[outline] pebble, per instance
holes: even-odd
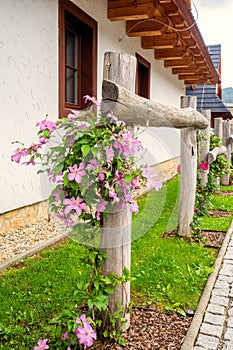
[[[0,264],[7,260],[11,259],[16,256],[43,242],[56,236],[59,234],[54,223],[43,218],[39,223],[32,225],[27,225],[23,227],[15,229],[12,229],[7,232],[3,234],[0,233]]]

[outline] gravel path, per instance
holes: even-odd
[[[37,224],[33,225],[27,225],[18,229],[11,230],[4,234],[0,233],[0,263],[9,260],[43,242],[45,242],[51,238],[55,237],[59,234],[55,226],[52,222],[48,222],[45,218]]]

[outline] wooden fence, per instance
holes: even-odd
[[[196,97],[184,96],[181,100],[181,108],[177,108],[146,99],[135,94],[136,58],[124,53],[109,52],[105,54],[104,63],[104,72],[102,90],[102,102],[101,107],[102,113],[113,112],[119,119],[124,121],[129,125],[135,124],[144,127],[169,127],[181,129],[181,166],[182,170],[181,174],[179,217],[178,233],[183,236],[191,234],[191,229],[190,225],[193,219],[196,184],[196,169],[197,153],[196,128],[205,129],[209,124],[207,118],[195,110],[196,101]],[[130,270],[131,242],[131,232],[132,218],[127,207],[118,213],[109,214],[103,223],[102,232],[102,245],[100,249],[107,253],[109,257],[104,263],[103,270],[107,273],[113,272],[122,275],[124,266]],[[122,304],[127,310],[130,300],[130,284],[128,283],[122,288],[117,288],[114,294],[109,296],[109,308],[113,313],[117,308],[117,303]],[[129,314],[128,321],[126,328],[129,326]]]

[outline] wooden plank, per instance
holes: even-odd
[[[176,46],[178,42],[178,38],[177,34],[161,34],[163,35],[153,36],[146,36],[142,37],[141,42],[142,47],[143,49],[160,48],[172,48]]]
[[[163,127],[172,127],[179,128],[192,127],[202,129],[208,127],[208,122],[204,116],[193,108],[180,109],[175,107],[163,104],[141,97],[135,94],[115,83],[110,81],[104,80],[102,86],[102,113],[107,113],[111,111],[121,120],[124,120],[127,124],[132,125],[134,124],[142,126]]]
[[[196,131],[194,127],[189,127],[181,130],[180,156],[181,160],[180,187],[180,199],[178,225],[178,234],[181,236],[190,236],[192,231],[191,224],[193,220],[194,209],[196,189],[197,163],[197,150]],[[181,100],[181,107],[184,108],[191,107],[195,109],[196,107],[196,96],[184,96]]]
[[[157,22],[151,19],[146,20],[142,21],[140,20],[136,20],[126,21],[126,32],[129,37],[146,36],[160,35],[162,33],[166,31],[167,27],[165,24],[169,22],[168,21],[165,17],[156,17]]]

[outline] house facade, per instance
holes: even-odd
[[[60,117],[64,116],[72,109],[84,109],[82,97],[86,94],[95,96],[101,101],[101,88],[103,76],[103,67],[104,53],[108,51],[126,52],[136,57],[137,65],[135,92],[146,98],[176,107],[180,107],[180,96],[185,95],[185,86],[197,81],[201,83],[217,83],[218,77],[193,16],[190,1],[181,0],[157,1],[141,0],[137,1],[91,0],[11,0],[1,3],[0,62],[0,89],[1,117],[0,140],[1,148],[0,159],[1,163],[0,182],[0,232],[34,220],[47,212],[46,202],[50,189],[46,176],[36,175],[40,165],[32,167],[22,166],[11,162],[11,155],[18,146],[11,141],[23,141],[27,147],[34,141],[37,133],[36,123],[48,116],[49,120],[55,121]],[[179,154],[179,131],[175,129],[158,129],[148,128],[139,135],[148,151],[145,161],[151,165],[163,164],[164,179],[173,174]]]

